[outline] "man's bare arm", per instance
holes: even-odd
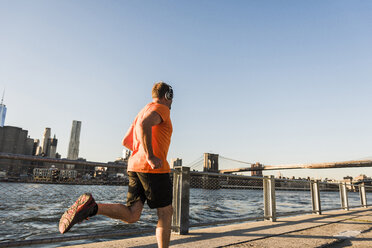
[[[122,141],[122,145],[129,149],[129,150],[133,151],[133,130],[134,128],[133,123],[130,128],[128,130]]]
[[[156,111],[152,111],[152,112],[145,116],[140,124],[140,139],[142,143],[147,159],[148,162],[153,169],[161,168],[162,167],[162,163],[161,159],[160,159],[153,154],[152,141],[152,127],[161,123],[162,122],[162,118],[161,117]]]

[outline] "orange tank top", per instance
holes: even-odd
[[[151,102],[144,107],[138,114],[135,119],[133,123],[133,151],[128,163],[128,171],[140,172],[149,173],[170,173],[170,168],[169,164],[166,159],[170,144],[173,129],[170,117],[170,111],[168,107],[162,104]],[[140,124],[147,113],[152,111],[156,111],[160,116],[162,120],[160,124],[152,127],[152,143],[153,151],[154,155],[162,160],[163,167],[156,169],[152,169],[147,161],[145,152],[140,140],[139,133]]]

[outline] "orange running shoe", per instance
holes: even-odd
[[[83,221],[96,214],[97,210],[97,205],[94,199],[90,193],[84,193],[84,194],[80,196],[74,204],[67,210],[65,212],[62,216],[59,223],[59,230],[62,234],[65,233],[70,230],[70,229],[74,224],[79,223]]]

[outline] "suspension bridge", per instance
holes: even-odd
[[[241,172],[252,172],[252,175],[256,175],[258,174],[253,172],[261,172],[264,170],[279,170],[302,169],[318,169],[341,168],[370,167],[372,167],[372,160],[356,160],[336,162],[317,163],[301,164],[292,164],[270,165],[265,165],[258,162],[248,162],[226,157],[221,155],[217,154],[204,153],[204,155],[199,157],[191,163],[186,166],[193,170],[201,170],[209,172],[215,172],[227,174]],[[247,165],[250,167],[242,167],[232,168],[234,164],[240,164]]]
[[[293,164],[271,165],[265,165],[258,162],[248,162],[226,157],[218,154],[206,153],[199,157],[189,164],[185,165],[186,167],[190,167],[190,170],[194,171],[215,172],[227,174],[241,172],[252,172],[252,175],[258,175],[254,172],[261,172],[265,170],[279,170],[302,169],[318,169],[341,168],[370,167],[372,167],[372,160],[357,160],[337,162],[316,163],[302,164]],[[43,162],[59,164],[70,164],[92,166],[115,168],[122,168],[122,166],[109,163],[73,160],[52,158],[8,153],[0,153],[0,159],[18,160],[38,162]],[[242,164],[250,167],[241,167],[231,168],[238,164]]]

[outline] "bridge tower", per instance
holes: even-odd
[[[263,175],[262,170],[258,170],[254,171],[251,171],[251,176],[263,177]],[[258,168],[263,169],[263,165],[257,162],[256,164],[252,164],[251,167],[252,168]]]
[[[212,172],[217,173],[219,172],[218,159],[219,154],[204,153],[204,160],[203,171],[206,172]]]
[[[203,170],[204,172],[219,173],[218,158],[219,154],[204,153],[204,161]],[[207,189],[219,189],[220,187],[219,180],[218,176],[212,175],[203,175],[201,179],[202,181],[202,188]]]

